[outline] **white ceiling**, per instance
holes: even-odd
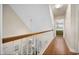
[[[57,8],[53,7],[53,9],[54,17],[57,18],[55,17],[65,16],[67,5],[65,4],[63,4],[63,6],[59,8]]]

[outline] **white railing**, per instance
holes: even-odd
[[[33,35],[29,37],[25,37],[18,40],[16,40],[9,42],[3,44],[3,52],[4,50],[3,54],[6,55],[39,55],[40,53],[46,46],[50,40],[51,39],[53,39],[53,31],[48,31],[50,32],[40,33],[42,34]]]

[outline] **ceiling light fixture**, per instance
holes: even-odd
[[[55,8],[58,8],[62,7],[62,4],[57,4],[56,3]]]

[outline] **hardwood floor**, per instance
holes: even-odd
[[[76,53],[71,52],[68,47],[63,37],[59,36],[60,37],[56,37],[50,44],[43,54],[44,55],[76,55]]]

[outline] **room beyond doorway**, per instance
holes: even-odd
[[[57,19],[56,22],[56,35],[59,36],[63,36],[63,32],[64,26],[64,19]]]

